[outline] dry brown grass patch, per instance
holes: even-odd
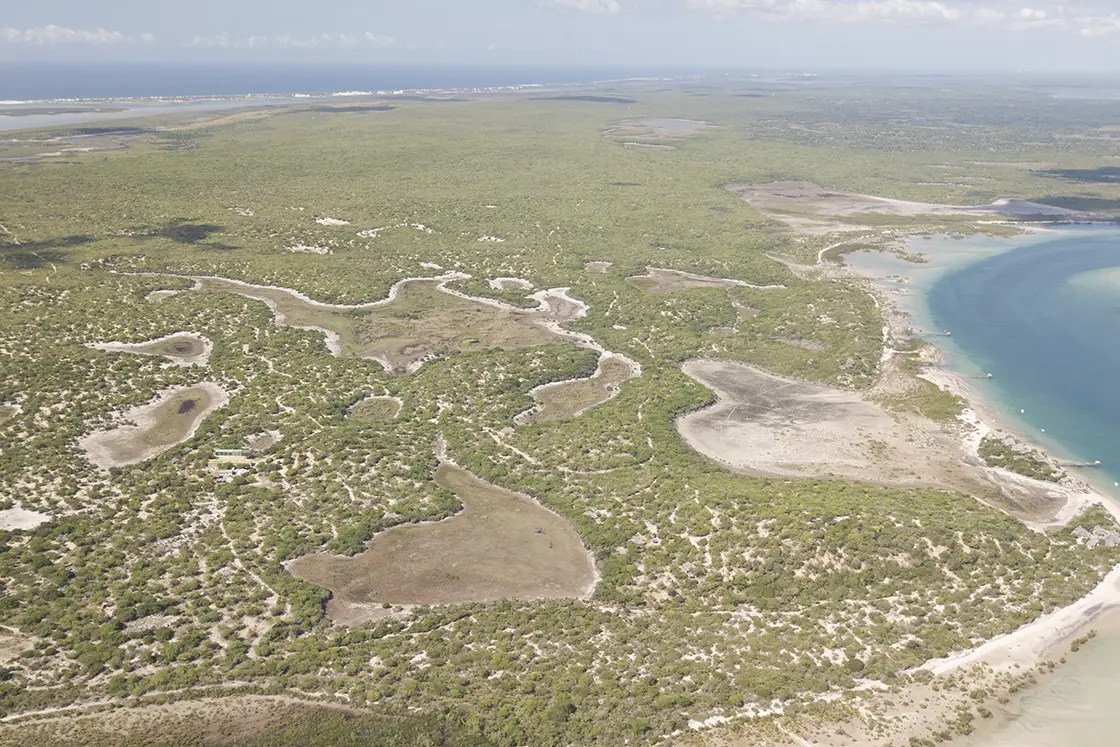
[[[365,617],[363,607],[382,605],[445,604],[506,599],[525,600],[580,597],[589,592],[596,579],[595,567],[578,534],[566,520],[527,497],[490,484],[453,465],[445,464],[436,472],[436,483],[455,492],[465,506],[458,515],[440,522],[396,527],[375,537],[368,550],[352,558],[319,554],[298,558],[288,566],[293,575],[332,590],[334,597],[328,605],[328,614],[338,622],[355,622]]]

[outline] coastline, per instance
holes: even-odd
[[[951,738],[947,744],[957,747],[981,745],[985,736],[993,736],[1022,713],[1022,703],[1060,672],[1069,643],[1092,630],[1120,631],[1120,565],[1116,566],[1085,596],[1063,608],[1052,611],[1015,630],[992,639],[976,647],[926,662],[914,671],[925,671],[940,679],[977,677],[982,685],[1003,687],[1002,697],[992,704],[993,717],[985,719],[976,732]],[[965,374],[949,367],[945,349],[933,342],[936,357],[917,376],[964,399],[966,405],[959,419],[962,426],[959,442],[967,462],[1003,481],[1039,483],[1003,469],[986,466],[977,453],[981,439],[989,433],[1001,432],[1039,448],[1048,459],[1057,462],[1048,448],[1026,429],[1000,414],[997,403]],[[1120,522],[1120,500],[1079,474],[1070,475],[1055,487],[1067,496],[1065,504],[1048,522],[1023,522],[1037,531],[1065,525],[1091,504],[1101,505]],[[909,716],[917,732],[939,732],[960,704],[970,703],[966,692],[934,704],[935,697],[927,685],[912,685],[904,688],[914,700],[914,706],[903,710],[903,718]],[[882,310],[889,335],[910,326],[910,309],[899,308],[899,291],[885,279],[845,261],[843,270],[863,283]],[[970,258],[959,266],[1061,235],[1061,228],[1031,225],[1024,236],[1007,239],[1005,247]],[[870,747],[883,741],[865,725],[855,724],[855,744]],[[907,252],[927,247],[914,235],[904,239]],[[1010,678],[1028,676],[1028,680],[1009,686]],[[937,256],[928,256],[929,263],[937,264]],[[832,741],[810,742],[823,747]],[[884,363],[893,351],[884,351]],[[917,291],[903,293],[917,297]],[[924,297],[918,303],[925,307]]]

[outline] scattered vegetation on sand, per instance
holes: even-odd
[[[9,717],[52,708],[256,692],[306,694],[356,710],[449,719],[454,738],[504,744],[649,744],[697,726],[774,710],[787,714],[905,682],[908,668],[1015,628],[1086,593],[1120,557],[1120,551],[1041,534],[957,491],[736,474],[702,457],[680,438],[674,422],[714,401],[713,392],[679,370],[696,357],[739,362],[853,395],[875,383],[882,352],[882,316],[865,291],[815,266],[830,237],[801,235],[718,185],[804,180],[857,194],[948,205],[984,205],[1010,194],[1041,202],[1120,199],[1120,185],[1077,175],[1116,150],[1114,139],[1096,130],[1120,118],[1120,102],[1057,101],[1016,87],[913,82],[906,95],[848,80],[729,80],[602,90],[634,102],[545,100],[507,93],[435,100],[396,98],[390,111],[278,109],[179,131],[169,118],[129,130],[127,148],[0,167],[0,402],[21,408],[0,425],[0,503],[51,517],[48,522],[0,530],[0,623],[31,644],[0,671],[0,712]],[[498,494],[524,493],[567,527],[566,540],[591,554],[600,577],[589,600],[573,592],[591,565],[567,566],[561,598],[531,599],[535,586],[455,597],[361,596],[383,615],[349,627],[334,623],[331,591],[284,570],[297,557],[378,558],[354,577],[366,581],[395,560],[375,555],[382,540],[471,525],[466,486],[435,479],[441,435],[450,460]],[[116,429],[129,411],[207,381],[230,396],[212,412],[200,394],[170,404],[170,419],[195,420],[193,436],[147,434],[124,449],[159,446],[142,461],[93,471],[80,445],[91,432]],[[205,368],[87,348],[91,340],[151,341],[184,329],[213,342]],[[676,150],[627,149],[601,134],[621,119],[683,119],[718,126],[662,141]],[[604,349],[642,365],[612,398],[574,381],[593,372]],[[653,268],[728,281],[729,287],[688,287],[650,294],[627,279]],[[562,381],[563,417],[516,424],[544,385]],[[978,230],[966,216],[877,216],[897,228]],[[233,474],[214,474],[209,463],[253,447],[260,433],[283,434]],[[484,300],[459,299],[424,281],[403,285],[395,301],[371,307],[406,277],[470,274],[446,287]],[[538,289],[569,288],[538,313],[526,290],[488,281],[522,277]],[[372,395],[403,403],[390,420],[353,407]],[[495,543],[467,534],[458,559],[468,569]],[[1048,173],[988,164],[1046,162]],[[331,254],[291,253],[290,246],[328,247]],[[20,133],[19,141],[82,133]],[[423,543],[431,562],[451,557]],[[23,148],[2,140],[0,158]],[[250,289],[231,280],[299,292]]]

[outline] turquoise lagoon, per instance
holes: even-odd
[[[1120,430],[1120,228],[1074,227],[1012,239],[985,237],[915,239],[907,249],[927,256],[928,263],[912,264],[892,255],[861,253],[849,256],[849,264],[878,280],[890,292],[895,308],[910,315],[910,323],[943,351],[947,369],[975,379],[973,388],[1017,435],[1060,458],[1080,462],[1101,460],[1102,468],[1078,470],[1080,475],[1116,500],[1120,495]],[[1114,747],[1120,744],[1120,629],[1114,613],[1102,623],[1101,634],[1068,659],[1041,687],[1020,700],[1011,715],[961,743],[963,747]]]

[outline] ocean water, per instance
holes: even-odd
[[[1120,445],[1120,230],[1110,227],[1078,227],[1012,240],[980,236],[959,240],[942,237],[914,241],[908,250],[927,254],[929,264],[911,264],[889,255],[862,253],[849,257],[850,264],[873,276],[895,293],[895,306],[910,315],[910,322],[944,352],[947,368],[966,376],[976,376],[975,388],[1019,436],[1061,458],[1077,461],[1101,460],[1103,468],[1076,470],[1112,498],[1120,500]],[[1102,627],[1100,636],[1068,659],[1039,689],[1022,699],[1014,715],[962,742],[962,747],[1115,747],[1120,744],[1120,722],[1115,705],[1120,702],[1120,628],[1114,620]],[[990,382],[982,376],[989,371],[995,376]],[[948,329],[952,337],[935,336]]]
[[[1011,412],[1036,440],[1077,461],[1102,461],[1102,476],[1120,482],[1120,269],[1120,231],[1113,229],[1078,230],[981,259],[946,273],[928,291],[929,318],[936,327],[953,331],[952,344],[976,367],[993,374],[994,399]]]
[[[187,64],[109,63],[0,63],[0,101],[39,101],[77,99],[116,99],[264,95],[328,92],[487,88],[610,80],[623,78],[664,76],[672,72],[633,68],[457,65],[351,64],[310,63],[306,64],[196,63]]]
[[[1062,460],[1081,462],[1102,461],[1102,468],[1079,470],[1079,476],[1120,496],[1111,483],[1120,480],[1120,231],[1111,227],[1072,227],[1014,239],[978,236],[958,240],[942,236],[912,241],[909,250],[927,255],[929,263],[908,263],[892,255],[864,252],[848,256],[849,263],[894,290],[893,304],[909,314],[912,326],[943,351],[948,369],[975,378],[974,386],[1005,423],[1028,442],[1046,449]]]
[[[0,63],[0,110],[78,107],[84,111],[59,113],[26,113],[15,117],[0,113],[0,131],[112,121],[161,114],[302,103],[344,95],[415,91],[465,91],[539,85],[541,94],[572,93],[596,88],[595,81],[665,77],[673,73],[651,69],[523,66],[360,64],[225,64],[205,63],[179,64],[41,63]],[[97,106],[115,108],[123,111],[95,111]]]

